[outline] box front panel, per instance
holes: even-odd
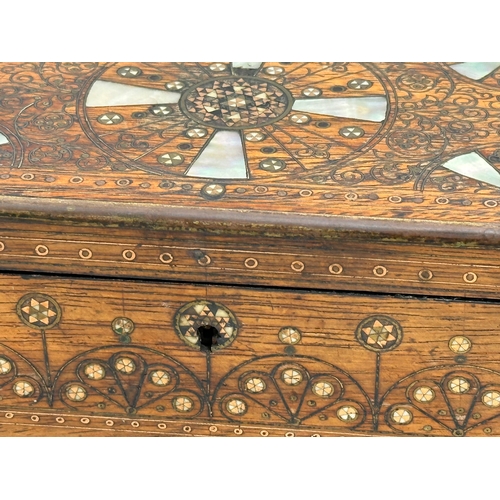
[[[419,435],[500,435],[500,384],[498,331],[500,306],[494,303],[339,293],[318,293],[273,289],[62,278],[4,274],[0,278],[0,433],[7,435],[213,435],[252,436]]]

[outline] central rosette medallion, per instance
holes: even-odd
[[[264,79],[248,77],[228,77],[204,81],[192,87],[181,98],[181,108],[186,115],[200,123],[216,128],[229,129],[241,129],[267,125],[280,119],[290,111],[293,99],[288,91],[280,85]]]

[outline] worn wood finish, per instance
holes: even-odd
[[[453,301],[340,293],[323,293],[197,285],[155,284],[139,282],[1,275],[2,340],[0,344],[0,430],[3,434],[50,435],[96,434],[111,435],[391,435],[474,435],[499,434],[500,374],[497,368],[499,305],[493,302]],[[188,329],[205,324],[217,326],[222,335],[212,349],[201,348]]]
[[[308,435],[495,435],[500,396],[500,374],[496,368],[500,273],[500,149],[500,63],[131,63],[0,63],[0,271],[0,433],[7,435]]]
[[[486,246],[472,242],[399,242],[397,238],[378,239],[345,237],[325,238],[320,239],[305,235],[285,238],[279,234],[264,236],[249,232],[160,230],[107,227],[80,227],[72,225],[51,224],[5,219],[0,231],[0,270],[41,271],[59,274],[83,274],[195,282],[339,290],[349,290],[466,297],[496,298],[500,285],[499,252],[495,245]]]

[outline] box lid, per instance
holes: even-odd
[[[0,65],[0,210],[5,228],[17,220],[78,227],[97,225],[128,227],[130,239],[139,242],[145,228],[158,231],[170,229],[245,233],[255,241],[255,236],[326,238],[355,234],[371,241],[389,236],[403,242],[412,241],[496,245],[500,239],[498,219],[500,198],[500,63],[290,63],[274,62],[122,63],[4,63]]]

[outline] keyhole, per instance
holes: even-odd
[[[212,346],[217,344],[217,340],[220,335],[216,328],[212,326],[208,325],[202,325],[197,330],[200,340],[201,349],[210,351],[212,350]]]

